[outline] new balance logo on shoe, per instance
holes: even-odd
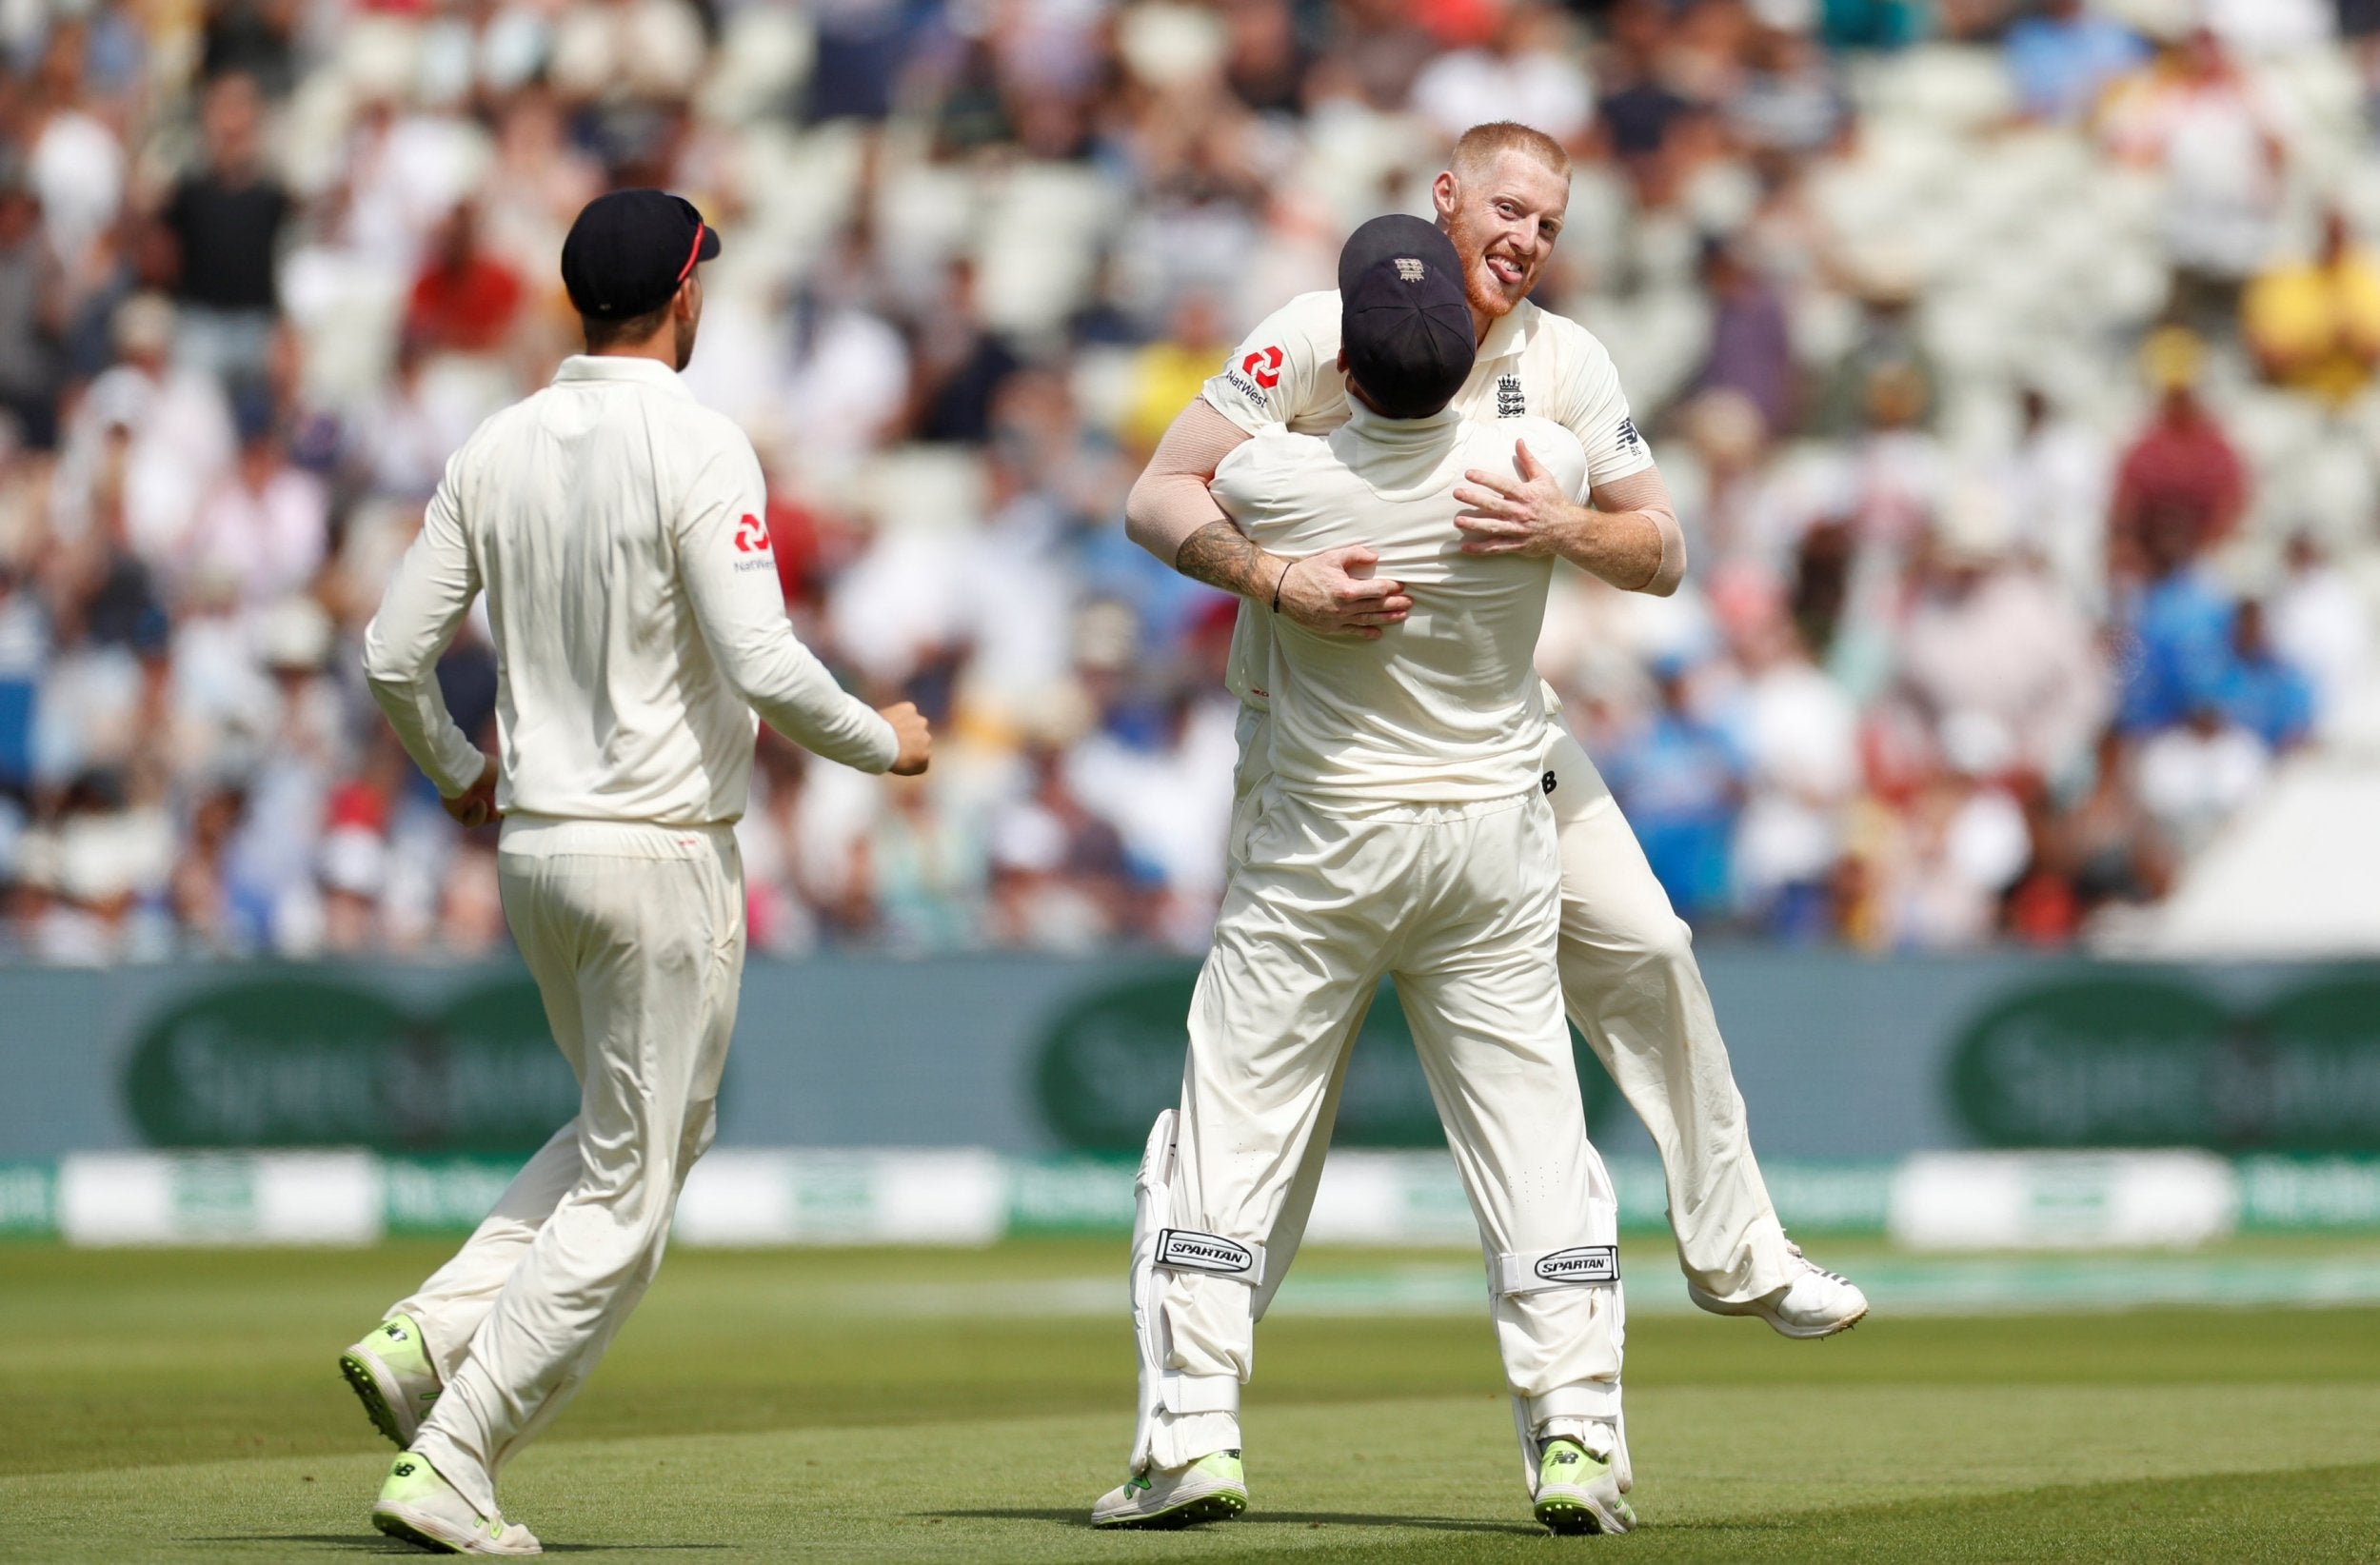
[[[416,1470],[415,1465],[408,1461],[400,1461],[393,1469],[394,1476],[401,1477],[411,1476]]]
[[[1551,1460],[1557,1465],[1570,1465],[1577,1463],[1581,1459],[1578,1452],[1565,1448],[1553,1454]]]

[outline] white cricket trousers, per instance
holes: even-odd
[[[1268,785],[1248,828],[1193,1000],[1171,1201],[1174,1223],[1251,1245],[1274,1242],[1291,1182],[1327,1142],[1327,1119],[1357,1022],[1383,976],[1392,976],[1479,1229],[1492,1280],[1500,1259],[1608,1243],[1616,1210],[1601,1161],[1590,1144],[1554,963],[1559,901],[1553,815],[1540,790],[1469,805],[1323,805]],[[1527,1401],[1531,1423],[1616,1416],[1623,1334],[1616,1285],[1491,1290],[1494,1322],[1511,1393]],[[1160,1298],[1170,1348],[1165,1368],[1186,1380],[1248,1378],[1253,1357],[1254,1290],[1243,1282],[1190,1271],[1165,1271]],[[1191,1410],[1160,1418],[1150,1456],[1167,1468],[1238,1443],[1236,1415]]]
[[[503,905],[515,941],[539,988],[555,1040],[582,1084],[581,1111],[530,1159],[460,1253],[390,1312],[413,1316],[445,1387],[412,1447],[485,1515],[495,1515],[497,1472],[559,1412],[585,1381],[659,1269],[683,1179],[713,1138],[717,1094],[735,1018],[745,941],[743,873],[732,829],[514,817],[505,823],[498,860]]]
[[[1690,1281],[1725,1301],[1748,1302],[1789,1285],[1795,1274],[1785,1236],[1751,1147],[1744,1105],[1685,924],[1675,911],[1604,781],[1576,739],[1556,723],[1544,764],[1556,781],[1551,795],[1560,859],[1560,930],[1556,958],[1566,1012],[1652,1138],[1660,1156],[1681,1270]],[[1339,1089],[1335,1080],[1323,1111],[1323,1131],[1294,1178],[1256,1300],[1259,1318],[1294,1258],[1319,1182]],[[1268,713],[1243,705],[1240,723],[1239,821],[1250,821],[1270,772]],[[1238,861],[1245,825],[1236,827],[1231,851]]]

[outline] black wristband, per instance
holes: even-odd
[[[1271,609],[1274,614],[1279,614],[1280,607],[1280,594],[1287,576],[1295,562],[1290,562],[1277,577],[1275,589],[1271,603]]]

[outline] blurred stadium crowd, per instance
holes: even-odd
[[[1579,159],[1569,221],[1541,299],[1604,337],[1679,500],[1694,564],[1675,600],[1561,585],[1542,660],[1683,911],[1701,925],[1890,949],[2073,941],[2148,905],[2291,752],[2334,731],[2369,664],[2380,440],[2380,167],[2370,154],[2380,77],[2375,0],[12,0],[0,18],[0,863],[14,950],[68,962],[212,952],[480,952],[503,941],[490,840],[454,832],[364,697],[356,643],[451,448],[574,346],[554,256],[578,206],[611,184],[685,191],[725,233],[691,380],[750,431],[769,470],[779,574],[802,633],[863,695],[918,699],[946,736],[928,779],[886,787],[766,742],[745,843],[758,948],[1200,945],[1219,891],[1234,745],[1220,671],[1232,609],[1122,539],[1121,497],[1160,431],[1251,325],[1296,291],[1327,285],[1339,236],[1378,210],[1418,209],[1452,135],[1477,120],[1517,117],[1560,137]],[[466,727],[492,728],[495,667],[482,630],[466,630],[441,675]]]

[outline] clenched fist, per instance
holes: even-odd
[[[912,776],[923,773],[929,766],[932,741],[928,723],[913,703],[903,702],[880,709],[880,713],[892,726],[898,741],[898,754],[888,770],[894,775]]]

